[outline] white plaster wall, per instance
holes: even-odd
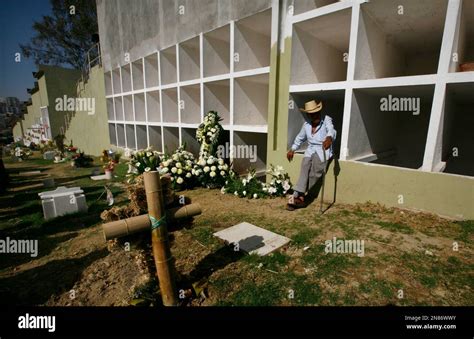
[[[186,123],[200,123],[200,85],[194,85],[192,86],[186,86],[180,87],[181,94],[180,95],[181,104],[183,105],[181,111],[181,122]]]
[[[251,125],[263,125],[267,124],[268,106],[268,96],[269,92],[268,85],[268,75],[259,75],[259,76],[236,78],[234,82],[234,124]]]
[[[153,122],[160,122],[161,120],[160,114],[159,95],[159,91],[154,91],[152,92],[147,92],[146,94],[147,98],[146,102],[147,106],[148,121]]]
[[[222,119],[221,124],[225,125],[230,123],[230,85],[228,80],[223,81],[204,83],[204,115],[209,111],[213,110],[218,112]]]
[[[203,34],[203,52],[204,54],[203,59],[204,77],[206,77],[221,74],[229,73],[230,69],[230,26],[227,25],[219,29],[208,34]]]

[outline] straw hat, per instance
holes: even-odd
[[[301,111],[303,112],[310,113],[314,113],[318,112],[322,110],[322,101],[318,103],[317,104],[315,100],[311,100],[311,101],[305,103],[305,107],[304,109],[300,108]]]

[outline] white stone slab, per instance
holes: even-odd
[[[93,180],[106,180],[107,178],[108,177],[104,174],[102,175],[98,175],[89,177]]]
[[[213,235],[223,240],[227,243],[239,244],[239,249],[251,254],[256,254],[262,256],[266,255],[272,252],[286,244],[290,241],[290,239],[246,222],[241,223],[215,233]]]
[[[41,171],[37,170],[38,171],[33,171],[19,172],[18,176],[24,176],[37,175],[41,174]]]

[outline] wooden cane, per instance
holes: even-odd
[[[324,145],[322,146],[324,162],[324,167],[322,175],[322,181],[321,194],[320,211],[321,215],[323,213],[323,209],[324,191],[325,182],[326,166],[327,166],[326,161],[327,163],[325,148],[324,150]]]

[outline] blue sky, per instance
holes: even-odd
[[[32,26],[35,21],[40,21],[43,15],[51,15],[51,6],[49,0],[0,0],[0,97],[14,96],[22,100],[27,100],[29,96],[25,89],[32,88],[34,84],[34,80],[32,73],[36,68],[33,60],[22,57],[20,63],[15,63],[15,53],[20,52],[19,43],[27,43],[34,34]]]

